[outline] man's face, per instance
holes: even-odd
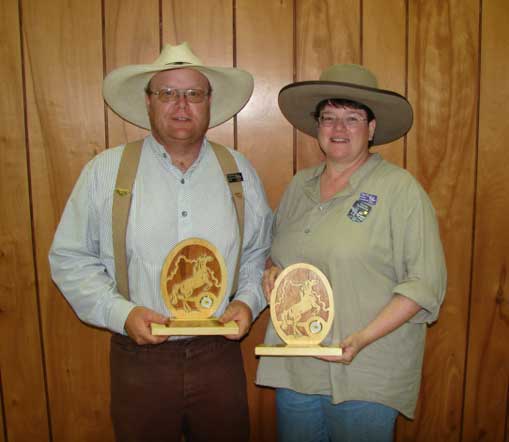
[[[152,132],[157,141],[165,146],[170,146],[175,143],[184,144],[200,144],[209,126],[210,114],[210,95],[206,96],[201,103],[191,103],[181,94],[176,101],[162,102],[157,94],[146,95],[146,104]],[[199,89],[208,92],[210,88],[207,78],[196,70],[184,68],[160,72],[153,76],[150,83],[150,90],[156,92],[163,88],[188,89]]]

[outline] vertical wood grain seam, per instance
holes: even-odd
[[[363,66],[364,60],[364,45],[363,47],[364,41],[363,37],[364,31],[364,1],[362,0],[359,3],[359,17],[360,15],[359,22],[359,47],[360,51],[359,58],[359,64]]]
[[[410,18],[409,9],[409,4],[408,0],[405,0],[405,57],[404,67],[405,71],[404,74],[405,78],[404,91],[405,96],[408,100],[409,88],[409,82],[408,78],[409,74],[409,25]],[[406,133],[403,140],[403,166],[406,170],[407,166],[408,137]],[[415,122],[415,114],[413,117]]]
[[[159,52],[161,52],[165,42],[163,42],[163,4],[163,0],[159,0],[158,3],[158,14],[159,18],[158,22],[159,26]]]
[[[478,186],[479,158],[479,145],[480,139],[479,135],[480,127],[479,116],[480,118],[481,96],[482,58],[482,40],[483,30],[482,26],[483,22],[483,0],[479,0],[478,33],[478,49],[476,93],[477,97],[476,110],[476,121],[475,150],[473,170],[473,185],[474,189],[473,193],[472,210],[471,252],[470,261],[470,275],[468,289],[468,302],[466,332],[466,345],[464,363],[464,369],[462,401],[461,417],[460,418],[461,425],[459,430],[461,442],[463,439],[466,399],[467,389],[467,380],[469,375],[468,366],[468,357],[471,344],[470,339],[470,332],[472,315],[473,283],[477,245],[476,242],[476,227],[477,199],[479,190]]]
[[[237,16],[237,9],[236,0],[232,0],[232,59],[233,67],[237,67],[237,28],[236,24]],[[238,151],[238,122],[237,115],[234,115],[233,120],[233,144],[234,144],[233,148]]]
[[[25,72],[25,53],[23,41],[24,31],[24,27],[22,1],[18,0],[18,19],[19,31],[20,65],[23,102],[23,114],[27,179],[27,183],[31,237],[32,256],[34,284],[39,334],[39,340],[41,355],[42,372],[44,387],[44,402],[46,406],[46,411],[49,441],[53,441],[52,428],[51,410],[49,397],[47,367],[42,323],[40,289],[37,263],[36,244],[36,235],[34,215],[34,199],[32,191],[30,151],[28,122],[26,77]]]
[[[102,49],[103,79],[106,75],[106,51],[107,53],[106,44],[106,9],[105,0],[101,0],[101,21],[102,43]],[[105,149],[109,148],[109,128],[108,111],[108,107],[105,101],[103,99],[104,119],[104,135]]]
[[[297,79],[297,33],[298,15],[297,11],[298,7],[298,0],[293,0],[293,24],[292,28],[293,32],[292,39],[292,52],[293,50],[292,59],[292,82],[295,82]],[[296,128],[292,126],[292,177],[297,173],[297,132]]]
[[[2,426],[3,430],[3,439],[7,442],[8,442],[7,433],[7,425],[6,414],[5,409],[6,411],[6,405],[4,400],[2,376],[1,367],[0,368],[0,409],[2,413],[1,412],[0,418],[3,424]]]
[[[508,383],[506,394],[506,403],[505,418],[504,435],[504,439],[503,437],[504,442],[509,442],[509,385]]]

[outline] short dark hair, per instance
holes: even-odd
[[[330,105],[337,108],[344,107],[363,110],[366,112],[367,116],[368,123],[374,119],[375,119],[375,115],[370,108],[358,102],[352,100],[336,98],[330,98],[321,101],[318,103],[312,115],[317,122],[323,109],[324,109],[326,105]]]

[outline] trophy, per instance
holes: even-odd
[[[214,245],[202,239],[196,238],[190,238],[177,244],[165,260],[161,274],[161,292],[165,303],[172,316],[165,325],[151,323],[152,335],[226,335],[239,333],[238,325],[233,321],[223,324],[213,315],[222,302],[225,295],[227,279],[227,269],[223,258]]]
[[[270,316],[277,333],[284,343],[283,345],[258,345],[255,349],[255,354],[263,356],[339,356],[343,353],[339,346],[326,346],[321,343],[330,330],[334,316],[334,306],[331,286],[325,275],[318,269],[311,265],[303,263],[291,265],[283,270],[275,281],[275,285],[271,295]]]

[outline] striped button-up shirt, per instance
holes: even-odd
[[[66,205],[51,248],[49,257],[53,279],[82,321],[120,333],[124,333],[124,325],[130,311],[138,304],[166,315],[170,315],[162,297],[160,286],[160,273],[166,257],[178,242],[191,237],[202,238],[212,243],[224,257],[228,273],[227,294],[231,292],[238,251],[239,237],[238,224],[231,195],[218,161],[208,142],[204,140],[199,156],[185,173],[172,164],[170,155],[151,135],[144,142],[134,186],[126,239],[130,300],[126,300],[116,289],[112,234],[112,203],[117,173],[124,146],[109,149],[98,155],[85,166]],[[235,299],[245,302],[250,307],[254,318],[266,306],[260,283],[266,257],[270,247],[270,231],[272,216],[262,185],[254,169],[241,153],[231,150],[242,174],[245,203],[245,222],[238,288]],[[221,315],[229,301],[226,295],[215,315]]]

